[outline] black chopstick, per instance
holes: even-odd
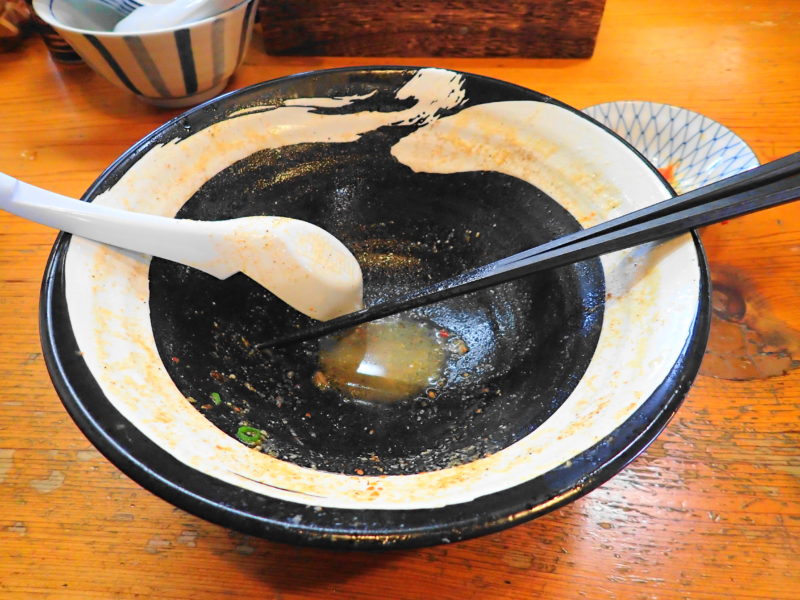
[[[494,264],[503,264],[525,259],[531,256],[569,244],[654,218],[664,216],[674,212],[747,191],[800,172],[800,151],[787,156],[688,192],[582,230],[555,239],[535,247],[496,261]]]
[[[562,266],[633,246],[669,237],[701,227],[795,200],[800,196],[800,151],[757,168],[573,234],[568,235],[413,292],[394,300],[378,304],[257,345],[258,348],[274,347],[315,338],[363,323],[523,277],[535,272]]]

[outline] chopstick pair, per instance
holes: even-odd
[[[401,312],[517,279],[535,272],[558,267],[656,240],[666,238],[701,227],[796,200],[800,195],[800,151],[728,178],[583,230],[570,234],[407,294],[399,298],[372,306],[257,345],[258,348],[274,347],[316,338],[347,328]]]

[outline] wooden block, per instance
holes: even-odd
[[[410,56],[584,58],[592,55],[603,11],[605,0],[514,0],[493,2],[469,0],[369,0],[362,2],[343,0],[262,0],[259,11],[266,52],[276,55],[342,56]]]

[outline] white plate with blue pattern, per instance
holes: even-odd
[[[619,101],[595,105],[584,109],[585,113],[620,135],[646,157],[665,177],[678,193],[683,193],[758,166],[759,162],[751,148],[733,132],[719,123],[701,114],[672,105],[640,101]]]

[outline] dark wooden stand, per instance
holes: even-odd
[[[444,0],[413,1],[385,0],[262,0],[259,11],[266,52],[277,55],[356,56],[404,56],[584,58],[592,55],[604,7],[605,0],[513,0],[506,1]]]

